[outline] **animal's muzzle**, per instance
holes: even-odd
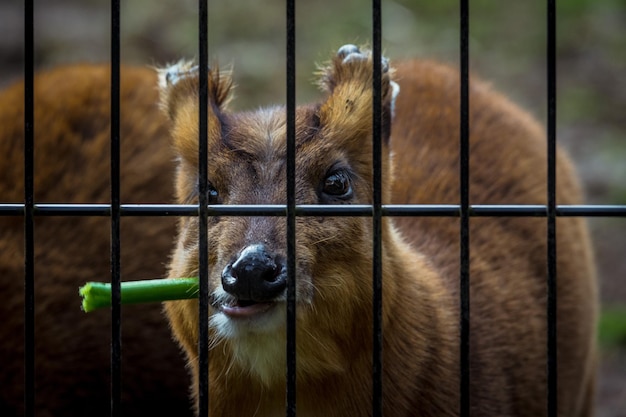
[[[254,244],[246,247],[235,261],[228,264],[223,270],[221,279],[224,290],[241,301],[261,302],[272,301],[285,290],[287,281],[286,267],[283,261],[269,252],[263,244]]]

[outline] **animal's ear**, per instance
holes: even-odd
[[[162,69],[158,69],[160,97],[161,107],[171,119],[175,119],[178,110],[192,98],[197,103],[199,91],[199,67],[192,62],[182,61],[178,63]],[[208,92],[210,105],[215,110],[222,110],[226,105],[230,99],[230,94],[232,87],[232,79],[229,71],[221,71],[217,69],[208,69]]]
[[[321,89],[328,92],[329,96],[320,108],[320,125],[342,135],[354,136],[366,132],[371,132],[372,126],[373,98],[373,58],[370,50],[360,49],[354,45],[343,45],[337,52],[331,60],[325,67],[321,68],[319,82]],[[390,79],[393,72],[390,68],[388,59],[382,57],[381,68],[382,124],[383,140],[388,141],[394,109],[395,98],[399,92],[399,86]]]
[[[197,166],[198,160],[199,115],[198,107],[199,101],[199,67],[189,62],[181,62],[164,69],[158,70],[161,107],[172,121],[171,134],[174,147],[181,161]],[[232,82],[229,72],[221,72],[216,69],[209,69],[208,75],[208,140],[219,140],[221,128],[221,114],[229,99]]]

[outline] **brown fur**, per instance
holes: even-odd
[[[384,275],[384,405],[386,416],[458,416],[458,324],[459,226],[457,218],[385,218],[383,224]],[[297,359],[298,416],[366,416],[371,414],[371,256],[372,226],[367,217],[298,217],[297,222]],[[545,218],[471,218],[471,415],[486,416],[545,416]],[[105,280],[108,274],[109,221],[103,217],[36,218],[36,398],[38,415],[108,415],[109,314],[105,311],[85,314],[78,309],[77,287],[87,280]],[[384,130],[393,133],[383,141],[383,202],[458,204],[458,73],[432,61],[398,63],[393,78],[400,86],[392,124],[389,73],[384,74]],[[36,81],[36,202],[108,202],[108,71],[102,67],[78,66],[41,74]],[[297,112],[297,204],[371,203],[371,62],[366,59],[345,64],[335,57],[321,75],[329,96],[320,104],[300,107]],[[169,128],[179,162],[175,186],[178,203],[197,203],[197,76],[183,65],[178,82],[161,83],[161,103],[168,117],[157,111],[156,79],[152,71],[125,68],[122,73],[122,202],[169,202],[172,169],[165,141]],[[213,202],[227,204],[285,203],[285,110],[279,107],[244,113],[227,112],[230,78],[213,70],[210,77],[209,180],[218,193]],[[471,82],[471,204],[545,204],[545,133],[531,117],[476,79]],[[592,258],[584,220],[564,217],[558,220],[559,416],[591,416],[594,381],[596,293]],[[281,319],[274,329],[239,331],[237,338],[218,335],[219,321],[210,328],[210,416],[271,416],[284,414],[285,336]],[[181,382],[184,367],[171,347],[155,306],[123,308],[123,381],[125,415],[180,415],[185,412],[186,382]],[[21,217],[0,217],[0,290],[3,295],[0,354],[3,358],[0,415],[20,415],[22,396],[23,225]],[[210,217],[209,232],[210,287],[217,292],[223,267],[247,244],[262,242],[280,257],[285,257],[285,219],[281,217]],[[124,218],[122,222],[122,266],[123,280],[160,276],[173,232],[168,218]],[[1,200],[22,201],[22,85],[17,85],[0,94]],[[186,353],[197,389],[197,301],[167,302],[166,311],[174,333]],[[178,241],[169,268],[172,277],[197,275],[197,218],[179,218]],[[558,170],[558,204],[573,204],[582,198],[571,164],[560,151]],[[330,169],[349,170],[353,199],[339,201],[319,192]],[[272,312],[284,317],[282,301]]]
[[[109,258],[110,221],[104,217],[37,217],[35,223],[35,340],[36,416],[110,416],[110,376],[109,367],[110,313],[107,309],[86,314],[81,311],[78,287],[88,281],[107,281],[110,275]],[[110,199],[109,184],[109,72],[106,67],[85,65],[57,69],[38,75],[35,83],[35,202],[108,203]],[[123,415],[184,415],[189,406],[184,362],[170,335],[158,305],[123,307],[122,371]],[[155,74],[150,69],[122,69],[122,126],[121,130],[122,182],[121,197],[123,203],[162,203],[171,201],[173,158],[168,145],[168,123],[159,110]],[[3,362],[0,377],[0,416],[23,416],[23,299],[24,295],[23,218],[0,216],[0,316],[0,356]],[[162,277],[165,272],[165,264],[175,224],[170,218],[122,218],[122,277],[126,280]],[[24,118],[23,87],[20,83],[0,93],[0,198],[2,202],[23,202],[23,122]]]
[[[456,416],[459,409],[458,317],[459,235],[458,218],[384,218],[383,237],[384,412],[386,416]],[[297,408],[299,416],[371,416],[371,312],[372,226],[369,217],[297,217]],[[471,409],[474,416],[543,416],[546,408],[545,218],[471,218]],[[399,62],[393,76],[400,86],[390,138],[385,135],[383,146],[383,202],[458,204],[459,81],[457,72],[433,62]],[[297,204],[372,203],[371,58],[344,61],[337,55],[324,70],[321,81],[329,96],[319,104],[296,109],[297,174],[296,194]],[[209,113],[208,164],[214,204],[285,204],[285,109],[279,107],[244,113],[230,113],[223,104],[231,80],[212,70],[208,84],[212,99]],[[285,412],[284,299],[281,295],[271,311],[249,323],[225,318],[214,303],[211,312],[209,374],[211,416],[276,416]],[[528,115],[479,80],[471,80],[471,204],[545,204],[545,136],[541,127]],[[558,322],[559,416],[591,416],[594,381],[596,294],[594,269],[585,222],[577,217],[558,220]],[[220,295],[222,270],[245,246],[262,243],[279,258],[285,258],[285,219],[280,217],[211,217],[209,221],[209,283],[213,301],[230,300]],[[197,203],[198,143],[197,74],[187,66],[178,82],[162,82],[162,102],[173,122],[172,135],[179,162],[176,186],[178,203]],[[191,300],[165,303],[174,334],[187,354],[197,388],[198,304]],[[197,276],[198,218],[179,219],[178,241],[170,266],[170,277]],[[582,201],[579,186],[567,157],[558,152],[558,204],[573,204]],[[348,171],[354,196],[343,201],[321,193],[325,178],[337,168]],[[391,121],[390,71],[383,74],[383,125],[388,126]]]

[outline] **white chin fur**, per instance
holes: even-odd
[[[219,337],[227,339],[236,339],[252,335],[273,334],[285,326],[285,309],[283,303],[278,303],[265,313],[251,318],[232,318],[220,311],[217,311],[211,315],[209,322],[209,326],[215,330]]]
[[[219,338],[232,339],[244,337],[250,334],[273,334],[285,326],[286,314],[286,310],[283,300],[278,299],[276,305],[272,306],[267,312],[247,318],[232,318],[216,308],[221,304],[228,304],[233,301],[232,296],[225,292],[221,286],[213,292],[211,297],[214,301],[214,311],[209,320],[209,326],[216,331]]]
[[[210,318],[209,326],[216,331],[218,339],[223,339],[232,350],[234,361],[238,364],[237,368],[257,377],[264,385],[269,386],[277,380],[284,378],[285,360],[285,309],[283,304],[278,304],[266,313],[258,317],[247,319],[234,319],[229,317],[221,311],[215,312]],[[219,343],[211,344],[218,347]]]

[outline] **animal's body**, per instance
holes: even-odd
[[[110,311],[104,310],[86,314],[81,311],[78,287],[88,281],[108,281],[110,276],[110,220],[105,217],[39,217],[35,218],[35,364],[35,415],[45,417],[110,416]],[[110,199],[109,183],[110,161],[109,96],[110,74],[106,66],[85,65],[60,68],[38,74],[35,83],[35,203],[108,203]],[[122,412],[129,416],[151,416],[190,415],[186,373],[182,356],[172,340],[159,305],[122,307]],[[147,69],[122,68],[121,176],[122,203],[166,203],[171,201],[173,158],[168,142],[168,123],[159,110],[155,71]],[[24,382],[24,229],[22,216],[0,216],[0,314],[2,318],[0,325],[0,416],[23,416]],[[163,277],[175,224],[173,218],[147,218],[123,218],[121,224],[121,270],[123,280]],[[0,93],[0,202],[18,203],[24,201],[24,125],[23,84],[19,83]]]
[[[383,219],[383,400],[385,416],[456,416],[459,409],[459,219],[408,217]],[[223,217],[209,221],[210,339],[210,416],[266,417],[285,414],[285,219],[281,217]],[[371,416],[372,322],[372,223],[368,217],[297,217],[297,416]],[[471,404],[473,416],[545,416],[546,275],[545,218],[471,218]],[[106,279],[109,269],[109,222],[103,218],[43,218],[36,219],[36,415],[108,415],[109,314],[105,311],[85,314],[79,310],[77,287],[86,281]],[[396,64],[394,73],[383,64],[383,203],[458,204],[459,83],[457,71],[432,62],[410,61]],[[297,204],[370,204],[372,200],[372,63],[369,54],[349,45],[341,49],[324,70],[320,82],[329,95],[324,101],[297,109]],[[169,202],[173,182],[178,203],[197,203],[198,72],[182,64],[161,73],[161,103],[166,115],[158,109],[155,73],[146,69],[122,68],[122,202]],[[108,202],[109,74],[102,66],[77,66],[41,74],[36,81],[35,202]],[[209,82],[209,203],[214,204],[283,204],[286,200],[285,155],[285,109],[280,106],[242,114],[227,111],[230,78],[211,70]],[[470,198],[472,204],[545,204],[546,164],[544,130],[528,115],[480,81],[472,80],[470,94],[471,159]],[[198,301],[167,302],[165,310],[174,334],[187,356],[193,383],[181,376],[185,369],[163,329],[164,320],[154,306],[123,308],[123,410],[129,415],[181,415],[187,411],[187,385],[197,394]],[[591,416],[594,381],[596,294],[593,262],[585,222],[578,217],[558,220],[558,395],[560,416]],[[0,355],[3,359],[0,415],[20,415],[22,400],[23,218],[0,216],[0,290],[3,295]],[[174,232],[167,218],[130,218],[122,220],[122,279],[152,278],[161,275]],[[16,203],[23,200],[23,122],[22,87],[18,85],[0,94],[0,200]],[[171,278],[197,275],[197,217],[179,218],[177,239],[169,267]],[[568,158],[558,153],[558,204],[579,203],[583,196]],[[167,137],[172,141],[179,167],[174,171]],[[397,96],[390,77],[400,86]]]
[[[209,403],[211,416],[278,416],[285,412],[285,347],[286,219],[279,217],[223,217],[208,218],[210,304]],[[456,218],[405,217],[383,219],[383,403],[385,416],[454,416],[459,414],[459,224]],[[371,416],[372,324],[372,223],[367,217],[297,217],[297,243],[297,408],[299,416]],[[471,218],[471,407],[473,416],[541,416],[546,414],[546,221],[541,218]],[[457,72],[437,63],[413,61],[396,64],[394,73],[384,61],[382,86],[383,108],[382,179],[383,203],[459,203],[459,78]],[[298,107],[296,114],[296,204],[370,204],[372,200],[372,64],[370,54],[345,45],[322,72],[320,85],[329,93],[319,104]],[[212,204],[284,204],[286,200],[286,115],[282,106],[244,113],[232,113],[225,108],[231,80],[213,70],[209,74],[208,201]],[[470,203],[475,204],[546,204],[546,147],[544,131],[534,119],[480,81],[472,80],[470,92]],[[585,222],[578,217],[558,220],[558,407],[560,416],[591,416],[594,385],[596,296],[593,260]],[[181,64],[161,71],[162,105],[172,122],[172,136],[179,163],[176,179],[177,202],[198,202],[198,72],[189,65]],[[197,396],[198,301],[166,302],[166,311],[174,333],[187,355]],[[170,277],[195,276],[198,272],[198,218],[180,218],[177,243],[170,266]],[[583,196],[568,157],[558,152],[558,204],[578,204]]]

